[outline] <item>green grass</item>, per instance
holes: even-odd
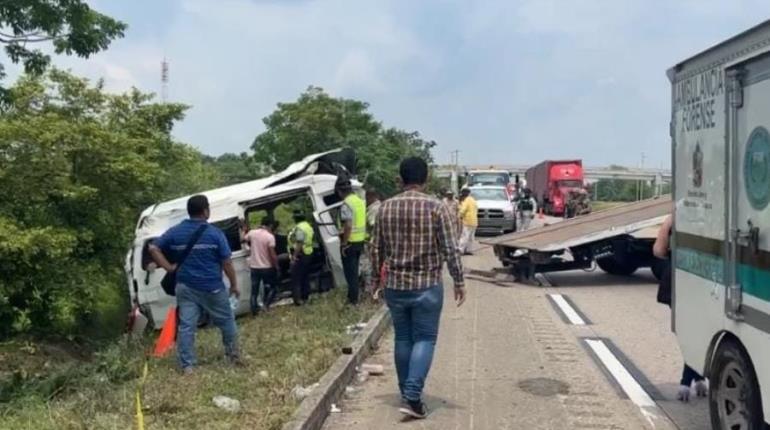
[[[146,429],[235,428],[279,429],[291,416],[298,404],[289,393],[295,385],[309,385],[317,381],[338,357],[340,349],[353,339],[344,332],[347,325],[368,320],[378,307],[369,303],[354,309],[345,305],[344,293],[338,289],[324,296],[315,296],[308,307],[283,306],[256,318],[246,317],[238,320],[241,350],[246,361],[246,368],[234,368],[225,363],[219,332],[215,328],[199,331],[196,341],[199,365],[194,375],[185,378],[178,373],[174,355],[161,359],[151,359],[142,397]],[[135,405],[134,400],[143,361],[143,352],[149,344],[128,344],[122,341],[85,357],[65,349],[18,342],[0,344],[0,402],[0,429],[128,429],[134,425]],[[211,400],[216,394],[236,398],[242,403],[240,413],[230,413],[217,408]],[[260,376],[261,371],[267,371],[267,377]]]
[[[591,204],[593,213],[604,210],[613,208],[627,203],[629,202],[620,202],[600,201],[592,201]]]

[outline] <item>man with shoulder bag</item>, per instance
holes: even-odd
[[[202,195],[197,195],[190,198],[187,203],[187,210],[190,218],[173,227],[150,245],[149,250],[155,262],[167,272],[162,283],[165,292],[171,295],[176,295],[179,318],[177,341],[178,359],[184,374],[191,374],[196,363],[194,339],[200,314],[203,310],[210,316],[212,323],[220,329],[227,359],[234,364],[240,364],[240,360],[237,342],[237,329],[229,296],[240,297],[235,271],[231,259],[231,250],[224,233],[207,222],[210,215],[208,199]],[[223,270],[230,284],[229,292],[224,283],[222,277]]]

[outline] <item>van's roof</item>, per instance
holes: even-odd
[[[730,61],[753,52],[770,47],[770,20],[766,20],[755,26],[717,44],[678,63],[667,71],[667,75],[672,83]],[[736,49],[742,45],[745,49]]]
[[[201,192],[194,194],[203,194],[208,198],[211,212],[210,221],[215,222],[234,217],[240,212],[239,203],[314,185],[324,189],[333,190],[337,177],[330,174],[315,174],[311,171],[313,163],[322,159],[326,156],[340,154],[341,149],[309,156],[300,161],[294,163],[282,171],[268,177]],[[136,240],[141,240],[159,235],[172,226],[188,217],[187,212],[187,201],[192,195],[188,195],[171,200],[158,203],[144,210],[139,219],[139,224],[136,229]]]

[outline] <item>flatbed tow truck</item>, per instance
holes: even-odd
[[[591,270],[597,266],[606,272],[615,275],[629,276],[640,268],[649,267],[658,280],[663,272],[661,262],[653,256],[652,247],[659,227],[672,209],[670,195],[624,205],[525,231],[483,240],[481,243],[492,247],[497,257],[517,282],[535,282],[537,273],[577,270]]]

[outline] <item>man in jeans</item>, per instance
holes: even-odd
[[[262,308],[269,309],[277,293],[277,276],[278,260],[276,250],[276,242],[274,234],[278,226],[278,222],[266,216],[262,221],[260,228],[248,231],[243,238],[243,242],[248,244],[250,252],[249,263],[251,274],[251,291],[250,300],[251,312],[253,316],[257,315]]]
[[[427,417],[427,410],[422,400],[422,392],[431,364],[438,333],[439,323],[443,302],[442,267],[445,260],[454,281],[454,297],[459,307],[465,301],[465,293],[462,264],[457,245],[454,220],[445,204],[423,192],[428,178],[428,167],[425,161],[419,158],[408,158],[401,163],[400,172],[403,188],[402,193],[384,202],[380,208],[371,246],[371,257],[374,267],[387,267],[384,296],[391,313],[395,334],[395,361],[402,400],[401,413],[419,419]],[[375,277],[379,277],[379,271],[374,270]]]
[[[196,363],[194,339],[201,311],[206,311],[214,324],[221,332],[226,356],[231,363],[240,364],[237,342],[237,329],[232,308],[229,302],[229,295],[240,296],[235,271],[232,264],[230,247],[223,232],[215,226],[209,225],[207,221],[210,215],[208,199],[202,195],[197,195],[190,198],[187,203],[187,210],[190,218],[173,227],[153,242],[149,249],[154,261],[167,272],[178,271],[177,276],[176,295],[179,318],[177,338],[178,359],[184,374],[191,374]],[[186,248],[192,237],[199,228],[205,229],[180,267],[165,256],[176,262]],[[228,292],[222,277],[223,270],[231,284]]]

